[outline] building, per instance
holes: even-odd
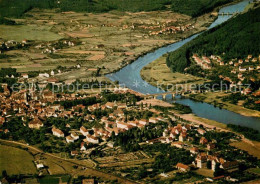
[[[156,118],[152,117],[150,119],[149,117],[149,122],[152,123],[157,123],[158,121]]]
[[[117,122],[117,128],[125,129],[128,130],[128,124],[127,124],[123,122]]]
[[[29,122],[28,124],[29,128],[37,129],[41,129],[39,128],[43,127],[44,123],[43,125],[42,121],[37,118],[35,118],[35,119]]]
[[[180,163],[179,162],[176,166],[177,169],[183,172],[187,172],[190,171],[190,167],[187,165]]]
[[[204,137],[203,136],[200,140],[200,144],[203,144],[204,145],[208,143],[208,140]]]
[[[80,151],[86,151],[87,150],[84,142],[82,142],[80,146]]]
[[[207,155],[203,153],[199,154],[196,158],[197,166],[199,168],[206,168],[207,160]]]
[[[99,142],[98,138],[95,137],[89,134],[86,136],[86,140],[91,143],[94,144],[99,144]]]
[[[208,144],[207,145],[207,149],[210,151],[216,148],[214,147],[217,146],[213,143],[210,143]]]
[[[82,184],[94,184],[95,183],[94,179],[83,179],[82,182]]]
[[[78,140],[79,138],[79,136],[74,132],[72,132],[70,136],[75,140]]]
[[[44,165],[41,163],[37,164],[36,165],[37,169],[41,169],[44,168]]]
[[[48,78],[49,76],[49,74],[47,73],[40,73],[39,76],[41,78]]]
[[[71,151],[71,156],[75,156],[78,155],[78,151],[74,150],[76,151]]]
[[[225,170],[230,172],[234,171],[238,169],[239,163],[236,161],[228,161],[226,162],[225,162],[220,165],[220,169],[221,168]]]
[[[182,132],[179,137],[179,141],[182,142],[186,141],[187,137],[187,133],[186,132]]]
[[[139,124],[143,125],[147,125],[148,124],[148,120],[144,119],[140,119],[142,120],[139,120]]]
[[[66,136],[66,142],[69,143],[73,143],[74,141],[74,139],[69,135],[70,136]]]
[[[89,133],[87,129],[83,126],[81,126],[80,131],[82,134],[82,135],[87,136]]]
[[[183,148],[184,146],[185,145],[181,142],[173,142],[171,145],[178,148]]]
[[[190,153],[194,154],[198,154],[199,153],[199,149],[197,147],[193,147],[190,149]]]
[[[61,130],[54,127],[52,129],[53,136],[54,135],[58,137],[64,137],[64,134]]]
[[[206,131],[202,129],[198,129],[197,132],[202,135],[203,135],[207,132]]]
[[[29,75],[25,73],[20,75],[22,76],[20,77],[27,79],[29,78]]]

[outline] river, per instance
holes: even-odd
[[[119,81],[120,86],[125,86],[131,89],[144,94],[151,94],[162,93],[163,91],[156,87],[151,85],[145,81],[141,78],[140,73],[143,67],[162,56],[165,53],[174,51],[195,38],[200,34],[196,34],[186,39],[158,49],[139,58],[137,60],[123,68],[118,72],[106,75],[110,80],[115,81]],[[229,111],[224,109],[220,109],[211,105],[206,103],[196,102],[190,99],[186,99],[176,98],[174,102],[187,105],[192,109],[193,113],[200,117],[209,119],[217,121],[221,123],[230,124],[228,123],[250,127],[260,131],[260,118],[248,117]],[[224,7],[219,10],[219,13],[229,13],[242,12],[250,1],[251,0],[245,0],[235,4]],[[208,29],[212,28],[226,21],[231,18],[231,15],[219,15],[217,19],[210,25]]]

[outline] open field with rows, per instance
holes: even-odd
[[[56,66],[71,67],[81,63],[83,70],[76,73],[74,71],[66,73],[64,78],[71,79],[88,79],[92,77],[94,72],[98,67],[101,68],[100,74],[102,75],[119,69],[136,59],[137,57],[154,49],[173,42],[205,29],[208,23],[214,19],[209,14],[196,18],[168,11],[160,11],[132,13],[114,12],[97,14],[89,13],[62,12],[58,13],[54,10],[42,10],[34,9],[26,13],[25,18],[14,19],[18,25],[0,25],[0,40],[8,41],[12,40],[20,42],[25,39],[33,43],[27,48],[17,49],[13,49],[4,53],[8,57],[0,58],[1,67],[8,67],[17,68],[18,72],[39,71],[49,71],[58,67]],[[51,45],[61,39],[63,40],[72,40],[79,43],[58,49],[56,48],[55,52],[46,52],[46,49],[53,49]],[[172,26],[179,27],[183,30],[172,33],[165,32],[159,33],[163,29]],[[63,80],[64,76],[61,75],[56,77]],[[188,25],[188,27],[184,29]]]

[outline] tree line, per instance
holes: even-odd
[[[111,10],[135,12],[146,11],[151,11],[164,10],[169,9],[176,12],[189,15],[195,17],[203,14],[212,10],[217,6],[234,1],[232,0],[184,0],[186,1],[178,0],[116,0],[62,0],[58,2],[57,0],[2,0],[0,3],[0,17],[20,17],[33,8],[42,8],[47,9],[58,8],[62,11],[88,12],[92,12],[99,13],[111,11]]]

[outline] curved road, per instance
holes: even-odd
[[[54,158],[57,159],[67,162],[69,162],[73,164],[78,166],[88,168],[86,169],[93,171],[91,172],[96,172],[99,176],[102,175],[105,177],[103,178],[111,178],[112,180],[116,179],[120,182],[126,184],[134,184],[138,183],[127,179],[112,175],[113,174],[108,174],[104,172],[100,171],[99,171],[93,168],[97,165],[92,162],[94,161],[91,161],[93,165],[93,167],[88,166],[74,162],[79,160],[69,159],[65,159],[58,156],[54,155],[50,153],[46,153],[39,149],[21,142],[6,140],[0,139],[0,143],[14,144],[20,146],[22,146],[28,148],[37,152]],[[70,174],[72,173],[67,173]]]

